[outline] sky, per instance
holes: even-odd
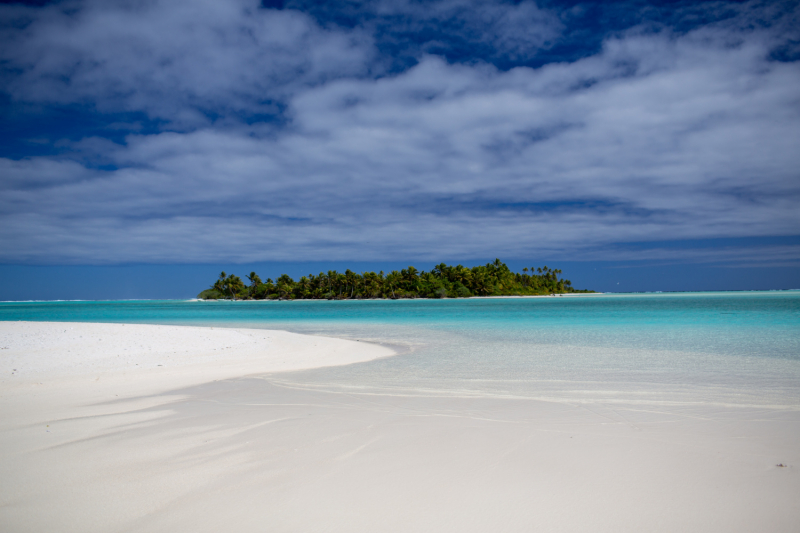
[[[304,273],[351,265],[385,270],[410,264],[426,268],[442,261],[472,265],[500,258],[517,267],[546,264],[563,269],[576,286],[604,290],[735,290],[800,288],[800,6],[799,2],[487,1],[363,1],[43,0],[0,5],[0,276],[20,280],[0,288],[0,299],[190,297],[212,283],[219,270]]]

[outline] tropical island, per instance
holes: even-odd
[[[420,298],[460,298],[478,296],[524,296],[595,292],[590,290],[577,290],[572,287],[571,281],[560,278],[561,270],[545,267],[535,268],[523,268],[521,272],[514,272],[497,258],[494,262],[470,268],[460,265],[452,266],[441,263],[428,272],[417,270],[413,265],[399,271],[357,273],[348,269],[343,273],[332,270],[315,275],[302,276],[298,281],[284,273],[274,281],[268,278],[264,282],[254,271],[247,275],[248,285],[240,277],[222,272],[214,284],[197,296],[201,299],[259,300],[270,299],[292,300],[299,299],[397,299]]]

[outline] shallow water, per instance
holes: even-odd
[[[0,320],[88,321],[270,328],[388,343],[399,346],[402,355],[365,364],[286,374],[280,378],[286,386],[382,394],[541,398],[556,401],[578,402],[599,400],[647,404],[692,404],[755,405],[800,408],[800,291],[777,292],[684,293],[504,299],[369,301],[221,302],[177,301],[69,302],[0,302]]]

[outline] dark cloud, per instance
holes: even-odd
[[[62,2],[41,8],[6,7],[2,51],[5,89],[14,105],[83,106],[94,116],[107,116],[107,136],[93,131],[62,140],[53,154],[1,159],[0,238],[4,262],[185,262],[344,259],[369,260],[544,256],[572,259],[658,259],[743,262],[800,262],[800,248],[795,241],[756,246],[751,239],[800,233],[800,154],[800,64],[775,58],[775,50],[793,47],[795,11],[752,4],[705,6],[709,19],[691,27],[643,24],[607,33],[596,51],[576,59],[508,68],[492,58],[529,58],[572,37],[569,22],[578,12],[530,3],[386,2],[371,4],[366,17],[342,11],[338,18],[291,8],[265,9],[256,2],[154,2]],[[628,246],[624,243],[704,240],[740,238],[710,247]],[[473,59],[453,61],[452,46],[472,43]],[[412,46],[400,37],[414,33],[429,35]],[[386,52],[392,38],[402,54]],[[414,60],[398,69],[401,54]]]

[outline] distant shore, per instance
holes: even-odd
[[[563,293],[543,295],[521,295],[499,296],[474,296],[467,299],[513,299],[536,298],[570,297],[587,297],[600,296],[606,294],[601,292],[583,293],[576,292],[574,293]]]
[[[588,297],[605,295],[607,293],[597,292],[586,293],[582,292],[576,292],[572,293],[559,293],[543,295],[509,295],[487,296],[474,296],[459,298],[450,298],[446,297],[433,299],[429,298],[361,298],[349,299],[307,298],[299,299],[283,298],[279,298],[267,300],[244,300],[212,299],[194,298],[187,301],[201,301],[205,302],[224,301],[248,302],[259,301],[373,301],[424,300],[428,301],[433,300],[469,300],[473,299],[477,300],[490,299],[517,299],[540,298],[567,297]]]
[[[560,278],[561,270],[547,267],[524,267],[521,272],[515,272],[497,258],[494,262],[470,268],[459,265],[438,264],[429,271],[421,271],[412,266],[399,271],[383,272],[355,272],[348,269],[343,273],[333,270],[302,276],[296,281],[285,272],[275,280],[268,277],[265,281],[254,271],[246,276],[248,285],[237,275],[222,272],[211,287],[200,292],[196,297],[204,299],[310,299],[343,300],[380,298],[385,299],[419,299],[466,298],[476,296],[521,296],[561,294],[579,292],[590,293],[595,291],[574,289],[571,280]]]

